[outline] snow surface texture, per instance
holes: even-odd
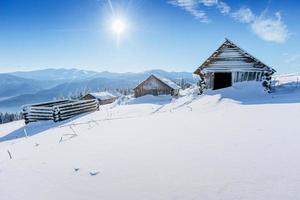
[[[70,199],[74,200],[95,199],[113,200],[118,199],[138,200],[143,199],[153,200],[180,199],[230,200],[235,199],[251,200],[255,199],[290,200],[300,199],[300,130],[299,126],[300,108],[300,89],[291,76],[289,82],[285,79],[284,84],[277,86],[275,93],[268,94],[257,88],[257,83],[238,84],[233,87],[216,91],[209,91],[204,95],[198,96],[193,89],[182,91],[179,98],[173,99],[168,96],[153,97],[147,96],[135,99],[128,99],[122,106],[117,103],[101,107],[100,111],[80,116],[64,122],[40,122],[30,124],[24,127],[24,121],[18,121],[0,125],[0,200],[17,200],[24,199],[37,200]]]

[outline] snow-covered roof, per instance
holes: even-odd
[[[156,75],[156,79],[157,78],[164,83],[170,87],[174,89],[180,89],[180,85],[179,87],[177,84],[170,80],[166,78],[161,77],[157,77]]]
[[[196,74],[200,74],[200,71],[204,70],[222,71],[226,70],[233,71],[269,71],[273,73],[276,72],[274,69],[268,66],[258,59],[228,39],[226,38],[224,43],[206,60],[197,69],[194,73]]]
[[[136,88],[140,85],[142,84],[150,78],[153,77],[157,79],[169,87],[173,89],[180,89],[180,85],[179,87],[177,84],[170,80],[166,78],[157,76],[152,74],[135,87]]]
[[[118,93],[114,93],[105,91],[106,92],[100,92],[88,93],[91,95],[96,98],[100,100],[106,100],[119,97],[120,95]]]

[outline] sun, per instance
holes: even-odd
[[[117,18],[113,20],[111,26],[112,31],[119,36],[125,32],[126,28],[126,23],[123,19],[119,18]]]

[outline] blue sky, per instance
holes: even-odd
[[[300,27],[297,21],[300,9],[300,2],[296,0],[262,0],[258,1],[246,0],[109,0],[0,0],[0,72],[49,68],[78,68],[101,71],[105,70],[117,72],[140,71],[157,68],[173,71],[192,71],[198,67],[227,37],[255,56],[281,73],[300,72]],[[118,37],[112,30],[111,25],[116,18],[121,19],[126,25],[124,32]]]

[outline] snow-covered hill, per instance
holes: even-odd
[[[216,91],[208,91],[205,95],[197,96],[192,89],[181,92],[183,96],[175,100],[167,96],[154,97],[149,96],[123,101],[121,105],[117,104],[107,106],[96,112],[84,115],[68,121],[58,123],[48,122],[33,123],[24,127],[22,121],[0,125],[0,200],[39,199],[92,199],[128,199],[133,200],[147,199],[151,200],[180,199],[244,199],[264,199],[300,199],[300,130],[299,126],[300,110],[300,89],[295,82],[291,84],[293,77],[276,88],[275,93],[269,94],[257,89],[257,83],[238,84],[233,87]]]

